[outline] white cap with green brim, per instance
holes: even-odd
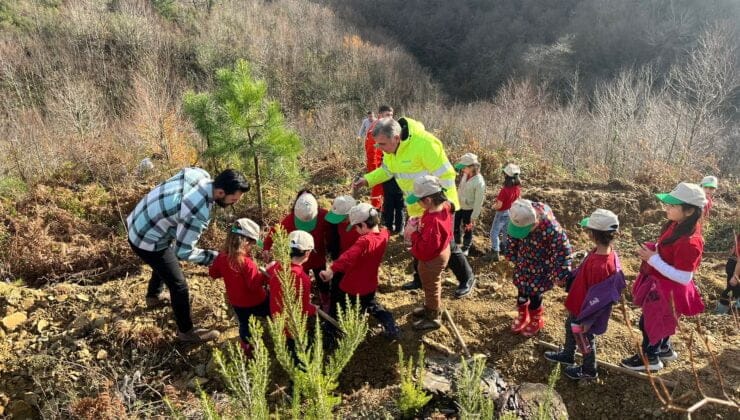
[[[698,185],[690,183],[681,182],[670,193],[660,193],[656,194],[657,198],[664,203],[673,205],[688,204],[703,208],[707,202],[706,195],[703,189]]]
[[[340,223],[346,219],[349,213],[351,208],[357,204],[356,200],[351,196],[347,195],[343,195],[335,198],[330,211],[328,213],[325,218],[327,221],[333,224],[337,224]]]
[[[617,231],[619,228],[619,221],[617,215],[608,210],[602,209],[597,209],[588,217],[581,219],[580,226],[591,229],[601,231]]]
[[[456,170],[460,170],[467,166],[476,165],[480,165],[477,155],[470,153],[465,153],[454,166]]]
[[[700,184],[700,186],[710,188],[718,188],[718,178],[714,176],[705,176],[702,180]]]
[[[295,225],[299,230],[303,230],[309,232],[313,230],[317,225],[318,205],[316,198],[311,193],[302,193],[297,199],[294,206],[294,221]]]
[[[509,211],[510,219],[507,228],[508,235],[518,239],[525,238],[531,231],[535,224],[537,216],[531,201],[524,199],[517,199],[512,205]]]
[[[439,179],[435,176],[430,175],[426,175],[415,179],[413,187],[413,193],[408,196],[406,200],[407,204],[414,204],[423,198],[445,190],[442,186]]]

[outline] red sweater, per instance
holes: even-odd
[[[673,222],[665,232],[660,237],[658,241],[658,251],[662,260],[671,266],[679,270],[689,272],[695,272],[698,268],[701,262],[704,245],[704,241],[701,235],[700,225],[697,224],[697,229],[691,236],[682,236],[673,243],[666,245],[662,243],[672,235],[677,223]],[[651,266],[648,265],[646,274],[650,274],[666,281],[671,281]]]
[[[440,255],[445,248],[448,247],[452,239],[453,223],[454,216],[451,210],[449,203],[445,203],[443,209],[437,212],[430,212],[426,209],[419,222],[418,231],[412,233],[411,238],[412,245],[411,252],[414,257],[421,261],[428,261],[433,259]]]
[[[340,255],[347,251],[360,237],[360,235],[354,227],[348,231],[347,230],[349,223],[348,219],[345,220],[336,225],[337,229],[339,238],[339,253]]]
[[[378,232],[372,232],[359,236],[356,242],[333,263],[331,267],[332,271],[345,273],[338,286],[344,292],[351,295],[366,295],[376,291],[378,284],[378,272],[388,243],[389,233],[387,229],[383,228]]]
[[[327,245],[331,239],[329,222],[325,221],[327,210],[320,208],[318,211],[318,219],[315,228],[310,233],[314,240],[314,252],[311,253],[309,259],[303,265],[304,270],[317,269],[323,269],[326,265],[326,261]],[[295,224],[295,216],[291,211],[280,223],[286,231],[288,233],[298,230]],[[273,243],[272,239],[273,227],[264,242],[264,250],[271,250]]]
[[[577,317],[580,313],[584,301],[590,288],[606,279],[616,272],[616,265],[615,254],[612,252],[607,255],[596,254],[594,250],[586,259],[580,268],[572,284],[565,302],[565,306],[571,314]]]
[[[300,297],[302,302],[303,312],[308,315],[311,316],[316,314],[316,307],[311,302],[311,298],[310,294],[311,288],[311,282],[309,277],[304,271],[301,265],[291,263],[291,273],[294,278],[294,282],[297,293],[301,293]],[[280,281],[278,274],[281,269],[280,264],[276,262],[268,268],[270,297],[270,312],[271,316],[281,312],[283,305],[283,295]]]
[[[243,308],[256,306],[264,302],[267,296],[265,289],[266,279],[260,272],[258,267],[252,259],[245,256],[243,266],[237,269],[231,265],[227,254],[222,252],[217,257],[209,268],[209,274],[213,279],[223,278],[229,303],[234,306]]]
[[[521,194],[521,190],[520,186],[516,185],[509,187],[503,187],[497,196],[496,200],[501,201],[503,206],[497,211],[505,211],[510,209],[514,201],[515,201],[519,198]]]

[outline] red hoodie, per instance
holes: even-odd
[[[452,232],[453,228],[453,214],[449,203],[445,203],[442,210],[437,212],[430,212],[426,209],[419,222],[419,230],[412,233],[411,238],[412,245],[411,252],[414,257],[421,261],[429,261],[439,256],[450,243],[453,238]]]
[[[371,232],[360,236],[353,245],[336,260],[331,266],[332,271],[345,273],[339,285],[340,290],[351,295],[366,295],[376,291],[378,284],[378,272],[388,243],[389,233],[387,229],[383,228],[378,232]]]
[[[213,279],[223,278],[225,283],[226,293],[230,304],[236,307],[245,308],[252,307],[261,304],[266,299],[267,295],[264,288],[267,279],[260,272],[258,267],[252,259],[246,256],[244,258],[243,265],[236,270],[230,262],[227,254],[222,252],[217,257],[209,268],[209,274]]]
[[[326,259],[327,245],[331,239],[329,222],[325,220],[327,212],[325,209],[319,208],[317,217],[318,219],[315,227],[312,231],[308,232],[314,238],[314,250],[310,255],[309,259],[302,265],[305,271],[313,269],[323,269],[326,265]],[[295,217],[293,212],[290,212],[280,223],[286,231],[288,233],[298,230],[295,224]],[[271,250],[273,243],[272,239],[273,227],[264,242],[264,250]]]
[[[291,272],[295,280],[294,284],[297,292],[301,293],[300,297],[302,302],[303,312],[308,315],[311,316],[316,314],[316,307],[311,302],[311,298],[310,294],[311,288],[311,282],[309,277],[304,271],[302,266],[297,264],[291,263]],[[270,312],[271,316],[281,312],[283,305],[283,295],[280,280],[278,275],[281,269],[280,263],[276,262],[268,267],[270,298]]]

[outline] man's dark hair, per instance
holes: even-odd
[[[381,113],[392,111],[393,111],[393,108],[388,105],[381,105],[378,110],[379,115]]]
[[[243,174],[233,169],[226,169],[216,177],[213,183],[213,189],[221,189],[228,195],[233,194],[238,191],[247,192],[251,189]]]

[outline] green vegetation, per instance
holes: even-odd
[[[472,361],[472,366],[462,357],[460,370],[457,376],[457,400],[460,407],[460,420],[493,419],[493,414],[494,406],[493,402],[487,394],[481,388],[481,381],[484,370],[486,366],[486,358],[483,356],[475,356]]]
[[[297,134],[286,127],[283,114],[278,103],[267,99],[267,85],[263,80],[254,80],[250,64],[244,60],[238,60],[232,69],[218,69],[216,79],[216,90],[212,93],[202,93],[186,92],[184,99],[184,109],[208,144],[203,156],[215,159],[213,166],[222,167],[235,167],[244,170],[250,169],[256,183],[257,202],[261,215],[263,210],[263,180],[270,180],[270,185],[283,192],[282,198],[292,194],[301,179],[298,164],[298,156],[302,150],[302,144]]]
[[[411,355],[407,362],[404,358],[402,347],[398,345],[398,357],[399,355],[398,367],[400,378],[400,392],[397,403],[402,415],[406,418],[414,418],[419,412],[433,397],[427,394],[423,389],[424,355],[424,347],[420,344],[416,363]]]

